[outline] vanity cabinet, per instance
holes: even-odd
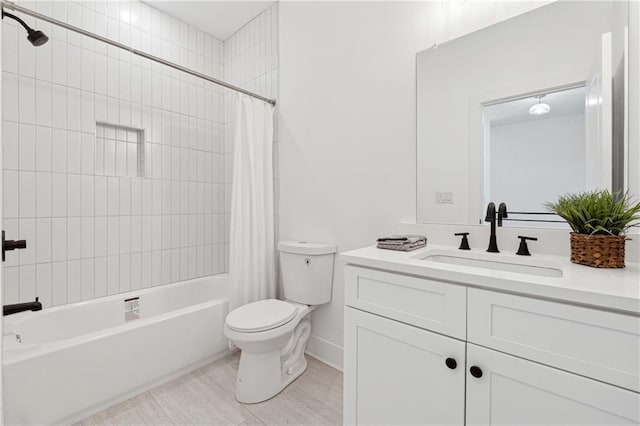
[[[345,311],[344,424],[501,425],[536,424],[542,425],[591,424],[640,424],[640,321],[637,316],[495,291],[357,266],[347,265],[345,269]]]
[[[345,351],[347,355],[345,362],[345,397],[344,416],[345,424],[388,425],[404,424],[421,425],[464,424],[465,344],[461,341],[355,309],[348,308],[345,313]]]
[[[638,394],[604,383],[472,344],[467,344],[467,357],[469,365],[480,369],[482,375],[479,379],[468,374],[466,388],[466,425],[517,425],[521,424],[546,425],[637,425],[639,418]]]

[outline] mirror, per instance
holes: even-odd
[[[560,218],[546,213],[543,204],[565,193],[601,188],[616,190],[636,189],[628,181],[630,165],[637,168],[637,159],[629,159],[627,108],[629,46],[637,48],[639,42],[628,38],[629,3],[617,1],[585,2],[558,1],[464,36],[419,52],[417,58],[417,221],[423,223],[482,224],[487,202],[505,202],[511,214],[505,226],[556,228],[569,228]]]

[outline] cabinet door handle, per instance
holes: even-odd
[[[470,372],[473,377],[477,378],[481,378],[483,374],[482,369],[479,367],[474,365],[470,367]]]
[[[457,365],[457,363],[455,359],[450,357],[448,358],[447,358],[445,362],[447,367],[451,369],[456,369]]]

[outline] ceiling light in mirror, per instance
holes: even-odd
[[[539,102],[530,107],[529,112],[530,115],[543,115],[548,113],[552,110],[551,109],[549,105],[545,103],[542,103],[542,98],[545,96],[543,95],[537,97]]]

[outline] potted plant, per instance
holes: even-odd
[[[629,194],[613,193],[607,190],[597,190],[588,192],[560,196],[557,202],[545,204],[548,209],[566,220],[573,231],[570,236],[571,248],[571,262],[599,268],[624,268],[626,231],[633,226],[637,226],[640,219],[640,203],[633,203]]]

